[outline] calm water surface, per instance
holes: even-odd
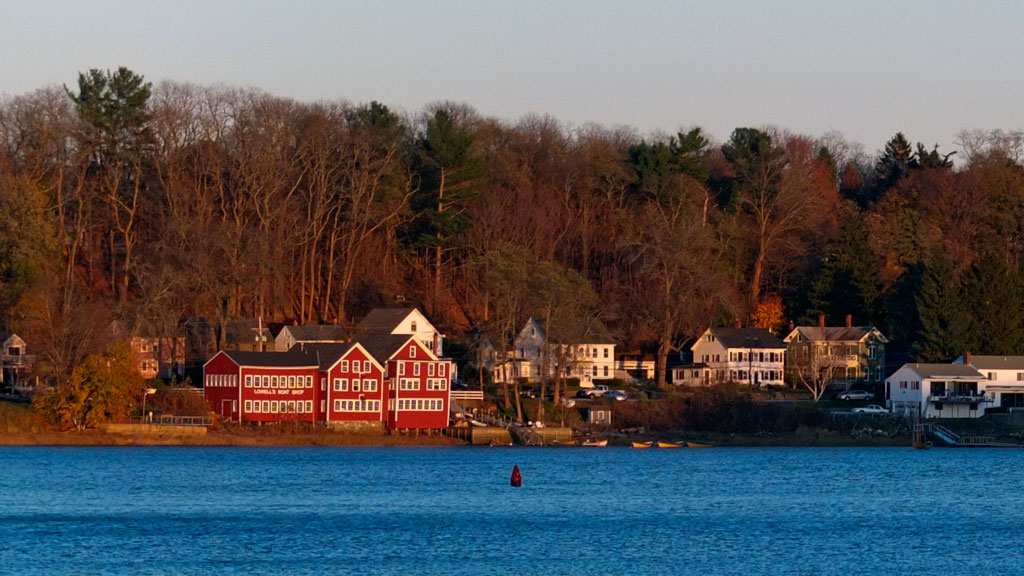
[[[453,448],[70,448],[0,447],[0,574],[347,574],[450,575],[513,574],[1024,574],[1024,450],[977,450],[722,448],[699,450]],[[524,487],[511,489],[507,481],[514,463],[523,471]]]

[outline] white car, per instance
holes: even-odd
[[[628,399],[628,395],[624,392],[619,390],[611,390],[605,393],[600,397],[617,401],[623,401]]]
[[[854,408],[853,413],[870,414],[886,414],[890,412],[887,409],[881,406],[872,404],[867,406]]]
[[[600,397],[609,391],[608,387],[604,385],[596,385],[591,388],[583,390],[584,395],[590,398],[595,398]]]

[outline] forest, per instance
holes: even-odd
[[[796,134],[779,127],[736,127],[726,142],[716,142],[697,126],[646,135],[628,127],[569,126],[542,114],[507,121],[482,116],[467,104],[441,102],[404,114],[382,103],[300,102],[251,89],[149,82],[139,73],[123,68],[82,72],[74,82],[0,100],[0,326],[15,330],[28,341],[42,375],[60,383],[88,356],[110,348],[105,329],[116,319],[135,333],[172,333],[185,318],[204,317],[222,326],[232,318],[261,316],[268,321],[354,324],[374,306],[419,305],[468,359],[488,344],[501,351],[530,316],[543,318],[553,340],[568,342],[600,327],[614,335],[619,351],[642,350],[658,353],[658,379],[663,380],[665,360],[710,325],[744,324],[784,332],[789,322],[814,324],[821,313],[835,326],[849,313],[857,325],[877,325],[890,339],[889,361],[950,361],[965,350],[981,354],[1024,354],[1024,131],[966,130],[958,135],[956,151],[939,150],[897,133],[875,154],[833,132],[818,136]]]

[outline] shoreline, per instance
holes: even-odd
[[[462,439],[441,435],[367,435],[323,432],[317,433],[291,433],[253,434],[218,431],[211,431],[204,435],[189,437],[154,434],[117,434],[94,430],[80,431],[8,432],[0,433],[0,446],[224,446],[255,447],[372,446],[420,446],[424,447],[473,446]],[[911,447],[910,436],[854,437],[846,435],[820,434],[813,437],[803,436],[755,436],[724,434],[703,435],[681,433],[661,435],[660,440],[677,442],[681,438],[709,441],[719,447]],[[629,447],[632,440],[649,440],[653,438],[616,437],[609,444],[613,447]]]

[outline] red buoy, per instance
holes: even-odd
[[[512,487],[521,487],[522,483],[522,479],[520,471],[518,465],[514,465],[512,473],[510,482]]]

